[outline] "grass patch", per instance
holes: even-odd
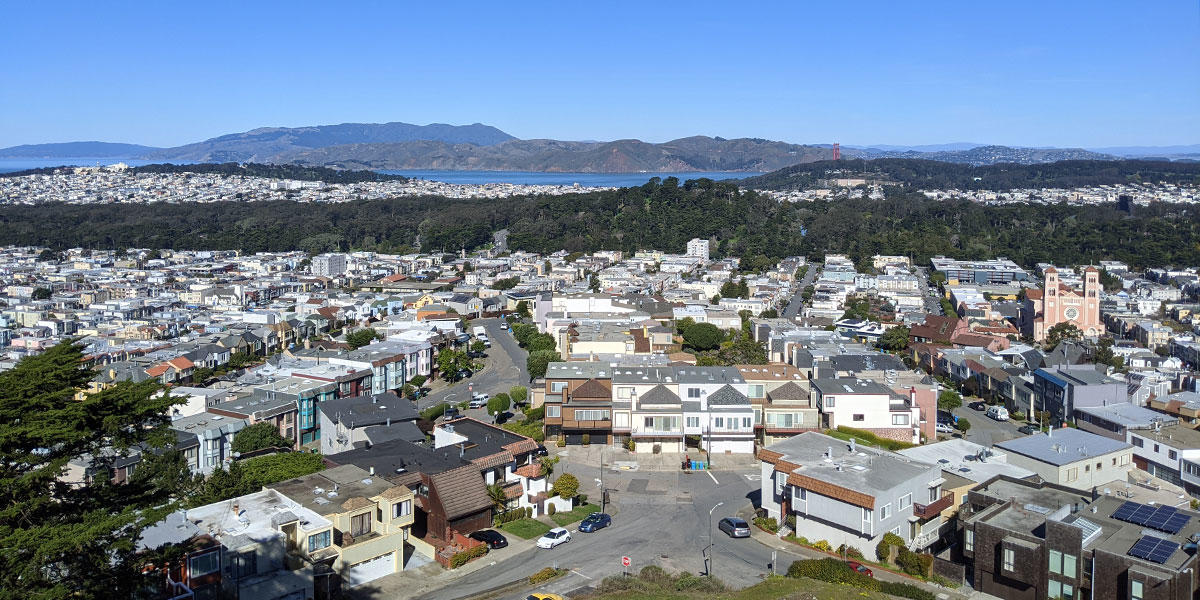
[[[591,503],[579,506],[567,512],[562,512],[549,516],[558,526],[563,527],[567,525],[581,520],[591,513],[600,511],[600,507]]]
[[[507,532],[527,540],[540,537],[550,530],[551,527],[535,519],[522,519],[503,524],[499,528]]]
[[[821,600],[890,600],[889,596],[876,592],[809,579],[797,579],[780,576],[772,576],[753,586],[741,590],[729,591],[718,591],[706,589],[701,577],[681,576],[665,580],[649,579],[640,577],[620,578],[616,581],[605,580],[599,587],[600,591],[583,597],[589,600],[775,600],[797,598],[806,593]]]
[[[840,426],[835,430],[825,430],[824,433],[832,437],[846,441],[853,439],[859,444],[870,446],[879,447],[892,451],[910,448],[914,446],[914,444],[879,437],[868,431],[853,428],[844,426]]]

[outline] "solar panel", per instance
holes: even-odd
[[[1113,518],[1125,521],[1129,521],[1129,518],[1140,504],[1126,500],[1113,514]]]
[[[1173,534],[1178,534],[1187,525],[1190,520],[1188,515],[1177,512],[1169,518],[1164,525],[1163,530]]]
[[[1130,548],[1129,555],[1161,564],[1165,564],[1179,547],[1178,543],[1156,537],[1147,535],[1142,537]]]
[[[1116,519],[1148,527],[1172,534],[1178,534],[1188,523],[1191,517],[1170,506],[1152,506],[1130,501],[1126,501],[1111,515]]]

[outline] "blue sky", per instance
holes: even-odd
[[[789,2],[482,2],[304,2],[7,3],[0,26],[0,146],[83,139],[170,146],[262,126],[294,126],[348,122],[488,123],[521,138],[667,140],[695,134],[776,139],[799,143],[921,144],[963,141],[1032,146],[1164,145],[1200,143],[1200,4],[1193,0],[1050,2]]]

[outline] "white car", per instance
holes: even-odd
[[[935,428],[938,433],[953,433],[956,431],[954,427],[948,423],[944,423],[938,422]]]
[[[469,408],[478,408],[485,407],[489,400],[489,395],[484,393],[474,393],[469,403]]]
[[[549,549],[561,544],[569,542],[571,538],[569,531],[564,528],[559,527],[552,529],[538,539],[536,543],[539,548]]]

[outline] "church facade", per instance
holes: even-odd
[[[1043,289],[1039,290],[1027,290],[1023,315],[1024,333],[1038,342],[1044,341],[1049,330],[1059,323],[1072,323],[1087,337],[1094,338],[1103,334],[1104,328],[1100,316],[1100,292],[1101,288],[1098,269],[1089,266],[1084,271],[1084,285],[1081,291],[1061,283],[1054,267],[1045,269]]]

